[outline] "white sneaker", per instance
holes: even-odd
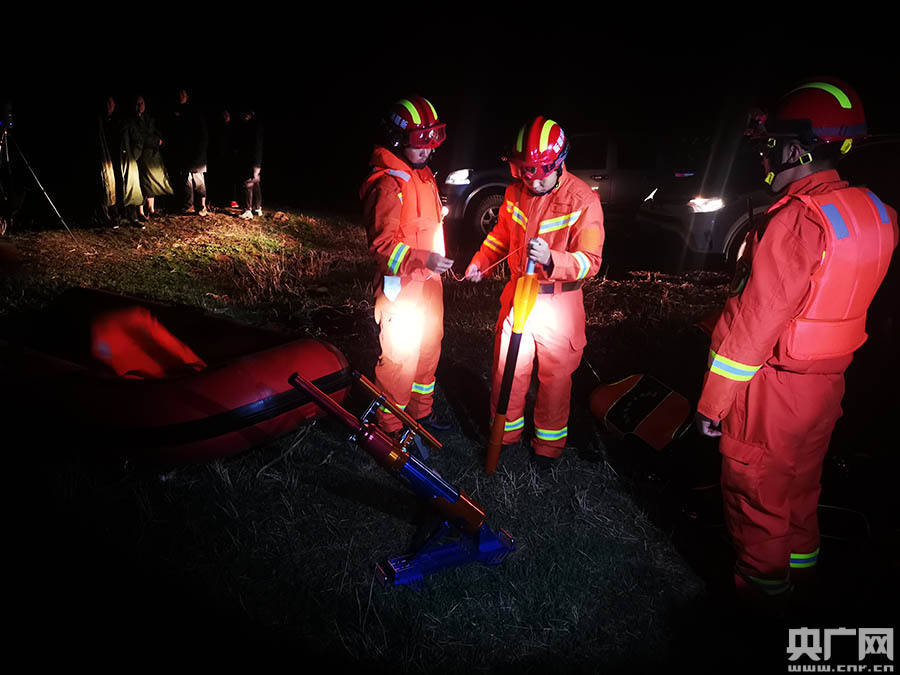
[[[252,211],[248,209],[242,213],[237,217],[244,219],[252,219],[253,215]]]
[[[251,213],[256,216],[261,216],[264,214],[263,213],[262,209],[256,209]]]

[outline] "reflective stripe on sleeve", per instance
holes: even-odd
[[[590,270],[590,261],[585,254],[580,251],[577,251],[572,253],[572,254],[579,266],[579,270],[576,279],[579,280],[584,278]]]
[[[716,354],[713,350],[709,350],[712,357],[709,371],[735,381],[749,381],[762,366],[753,366],[741,363]]]
[[[396,275],[403,260],[410,250],[409,246],[401,242],[396,245],[388,260],[388,268]]]
[[[489,248],[494,251],[501,254],[506,252],[507,248],[501,241],[492,235],[489,234],[486,238],[483,243]]]

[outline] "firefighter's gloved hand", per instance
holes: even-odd
[[[721,420],[713,420],[698,412],[695,413],[695,424],[702,435],[709,437],[718,437],[722,435],[721,428]]]
[[[483,277],[482,271],[473,263],[468,266],[465,276],[465,279],[476,283],[481,281]]]
[[[438,274],[442,274],[451,268],[454,262],[454,261],[434,252],[430,252],[426,262],[426,266],[429,270]]]
[[[539,238],[531,238],[528,243],[528,258],[539,264],[546,265],[548,264],[551,258],[550,249],[546,241]]]

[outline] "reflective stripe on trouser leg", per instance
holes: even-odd
[[[506,445],[518,442],[521,438],[524,427],[524,418],[525,398],[530,385],[534,356],[534,342],[527,326],[522,335],[506,415],[507,422],[502,442]],[[508,316],[495,338],[491,395],[491,422],[494,417],[512,330],[512,319]]]
[[[584,344],[584,310],[580,291],[551,296],[535,314],[535,346],[537,357],[539,383],[534,413],[535,435],[531,443],[536,454],[554,458],[561,456],[567,440],[572,382],[571,376],[581,361],[583,348],[573,348],[571,344]]]
[[[380,328],[379,337],[381,353],[375,367],[375,384],[405,410],[410,402],[411,387],[415,377],[424,325],[424,315],[419,304],[404,300],[401,290],[401,295],[392,303],[383,294],[376,299],[375,316]],[[378,409],[376,413],[376,422],[386,432],[398,431],[403,425],[397,417]]]
[[[764,577],[746,576],[737,571],[735,575],[735,585],[738,592],[742,592],[761,593],[766,596],[778,596],[791,590],[791,583],[789,577]]]
[[[779,589],[778,583],[767,589],[753,580],[779,581],[788,578],[792,551],[810,552],[818,548],[818,529],[815,516],[821,467],[834,423],[839,415],[843,384],[843,375],[796,374],[763,367],[740,396],[723,425],[720,451],[723,456],[722,489],[726,520],[734,541],[738,576],[748,582],[738,587],[751,587],[767,592]]]
[[[438,277],[423,283],[423,289],[421,303],[424,309],[424,321],[422,338],[413,381],[410,385],[410,402],[406,412],[414,419],[420,419],[427,416],[432,412],[435,386],[435,374],[440,357],[443,332],[443,300],[442,285]]]
[[[803,569],[812,567],[816,565],[818,561],[819,549],[816,549],[814,552],[805,554],[791,553],[790,558],[790,567],[793,569]]]

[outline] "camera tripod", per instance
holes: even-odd
[[[14,147],[19,157],[27,169],[38,188],[63,226],[77,243],[77,240],[33,170],[28,160],[11,133],[13,126],[13,120],[11,112],[7,109],[0,123],[0,202],[3,206],[0,210],[0,236],[4,235],[6,231],[13,223],[14,218],[13,197],[13,169],[10,154],[10,144]]]

